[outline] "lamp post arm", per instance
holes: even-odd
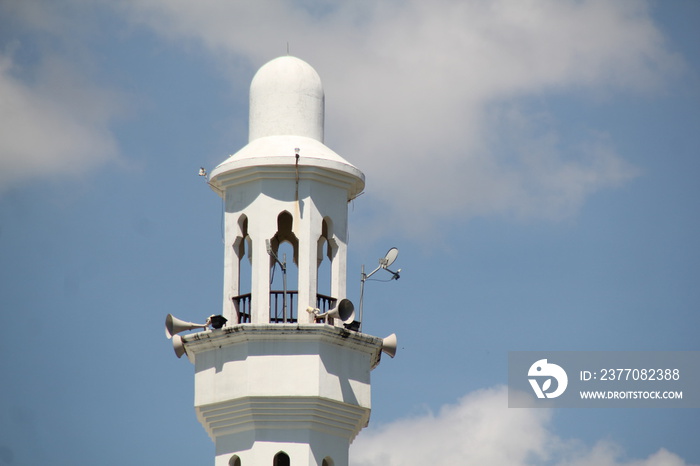
[[[358,332],[361,332],[363,320],[363,302],[364,290],[365,282],[367,278],[364,271],[364,263],[361,268],[361,288],[360,292],[359,311],[359,321],[360,323],[358,327]]]
[[[280,264],[283,274],[283,322],[287,324],[287,278],[286,257],[286,253],[283,256],[284,261]]]

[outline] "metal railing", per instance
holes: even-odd
[[[298,309],[298,291],[294,290],[287,290],[287,306],[284,310],[284,292],[279,290],[272,290],[270,293],[270,302],[269,323],[281,323],[285,322],[285,317],[287,323],[296,323],[298,320],[297,307]],[[251,293],[246,293],[232,298],[238,317],[238,323],[251,323]],[[323,313],[333,308],[337,302],[337,299],[327,295],[317,294],[316,303],[316,307]],[[329,324],[333,324],[332,319],[329,318]],[[321,318],[320,322],[325,321]]]
[[[322,314],[333,308],[337,304],[337,299],[326,295],[318,294],[317,293],[316,306]],[[333,325],[333,318],[328,316],[328,324]],[[318,322],[326,322],[326,319],[319,319]]]
[[[285,309],[284,302],[284,291],[280,290],[270,290],[270,304],[269,323],[297,323],[297,315],[295,307],[298,293],[296,290],[287,290],[286,295],[287,301]]]
[[[251,323],[251,293],[247,293],[242,295],[236,296],[232,298],[235,310],[238,316],[238,323]]]

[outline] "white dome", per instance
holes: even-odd
[[[251,176],[264,178],[277,176],[290,170],[298,176],[297,168],[316,180],[323,178],[325,183],[343,185],[348,191],[348,198],[353,198],[364,189],[364,176],[361,171],[323,144],[324,120],[324,94],[320,78],[314,69],[304,61],[289,55],[272,60],[259,69],[253,78],[250,90],[250,114],[249,143],[211,171],[210,184],[220,195],[228,188]]]
[[[308,137],[323,142],[324,130],[324,93],[320,77],[312,67],[302,60],[291,56],[283,56],[270,61],[258,70],[251,83],[250,92],[249,142],[262,137],[278,135],[291,135]]]

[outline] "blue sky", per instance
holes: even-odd
[[[212,464],[214,447],[193,414],[193,366],[175,358],[162,330],[167,312],[195,322],[220,310],[222,295],[221,201],[196,174],[201,165],[210,170],[247,142],[247,88],[256,69],[287,50],[311,64],[322,78],[326,94],[326,144],[366,173],[366,193],[350,204],[349,299],[358,301],[360,265],[372,268],[391,245],[399,248],[400,281],[366,285],[364,331],[379,336],[397,332],[400,352],[373,371],[373,419],[350,451],[355,465],[410,464],[446,451],[441,465],[470,460],[479,464],[667,465],[700,464],[698,410],[507,410],[507,351],[524,350],[700,350],[699,182],[700,114],[700,4],[696,2],[512,1],[364,2],[237,2],[39,0],[0,3],[0,302],[4,331],[0,344],[0,465],[74,464]]]

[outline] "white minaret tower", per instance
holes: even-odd
[[[394,357],[395,339],[383,339],[359,333],[346,292],[346,275],[348,203],[364,189],[364,174],[323,144],[324,124],[324,94],[320,78],[312,67],[296,57],[284,56],[267,63],[256,74],[251,84],[249,143],[214,169],[208,182],[225,201],[225,233],[223,313],[228,322],[222,327],[173,338],[177,355],[186,354],[195,367],[195,406],[198,418],[216,444],[215,466],[348,466],[348,447],[359,431],[368,423],[370,412],[370,371],[379,363],[382,350]],[[279,252],[285,242],[298,268],[298,283],[286,283],[288,263]],[[319,266],[323,260],[329,261],[329,275],[321,279],[330,284],[330,295],[318,294]],[[168,316],[169,334],[196,327]],[[285,278],[282,290],[271,290],[272,269]]]

